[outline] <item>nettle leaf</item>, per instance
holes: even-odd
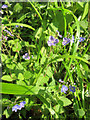
[[[0,79],[7,81],[13,81],[13,80],[10,75],[5,75]]]
[[[62,96],[58,99],[63,102],[63,106],[67,106],[73,103],[67,98],[63,96]]]
[[[18,75],[18,79],[23,80],[24,80],[24,77],[22,73],[19,73]]]

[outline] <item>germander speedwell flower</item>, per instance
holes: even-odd
[[[54,38],[53,36],[50,36],[48,41],[47,42],[48,46],[53,46],[51,45],[55,46],[55,44],[59,42],[59,40]]]

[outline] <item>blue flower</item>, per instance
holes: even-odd
[[[70,92],[71,90],[74,94],[75,90],[75,87],[73,86],[68,87],[70,88]]]
[[[8,6],[4,4],[4,6],[3,4],[1,8],[7,8]]]
[[[15,36],[13,35],[7,30],[3,30],[5,31],[11,36]]]
[[[16,25],[16,28],[20,26]]]
[[[51,45],[55,46],[55,44],[59,42],[59,40],[54,38],[53,36],[50,36],[48,41],[47,42],[48,46],[53,46]]]
[[[58,30],[55,31],[57,32],[59,37],[62,38],[62,36]]]
[[[19,26],[22,28],[23,28],[23,26]]]
[[[23,108],[26,103],[25,101],[24,101],[20,103],[20,107]]]
[[[26,52],[24,56],[23,54],[23,59],[28,60],[30,59],[28,52],[27,54]]]
[[[64,85],[63,85],[61,89],[61,92],[67,93],[66,92],[68,89],[68,87]]]
[[[85,40],[85,38],[81,37],[80,38],[79,42],[81,42]]]
[[[17,110],[21,110],[21,107],[20,106],[16,104],[16,105],[12,107],[12,111],[18,112],[17,111]]]
[[[65,47],[66,44],[70,43],[71,40],[68,38],[63,38],[63,42],[62,43]]]

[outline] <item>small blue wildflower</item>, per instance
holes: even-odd
[[[60,78],[59,81],[59,82],[63,83],[64,81],[63,82]]]
[[[64,85],[63,85],[61,89],[61,92],[67,93],[66,92],[68,89],[68,87]]]
[[[16,28],[20,26],[16,25],[15,24]]]
[[[63,38],[63,42],[62,43],[65,47],[66,44],[70,43],[71,40],[68,38]]]
[[[75,43],[74,42],[75,39],[73,35],[72,36],[71,43]]]
[[[55,46],[55,44],[59,42],[59,40],[54,38],[53,36],[50,36],[48,41],[47,42],[48,46],[53,46],[51,45]]]
[[[7,30],[3,30],[5,31],[11,36],[15,36],[13,35]]]
[[[20,107],[23,108],[26,103],[25,101],[24,101],[20,103]]]
[[[12,107],[12,111],[18,112],[17,111],[17,110],[21,110],[21,107],[20,106],[16,104],[16,105]]]
[[[81,42],[85,40],[85,38],[81,37],[80,38],[79,42]]]
[[[19,26],[22,28],[23,28],[23,26]]]
[[[26,52],[24,56],[23,54],[23,59],[28,60],[30,59],[28,52],[27,54]]]
[[[59,37],[62,38],[62,36],[58,30],[55,31],[57,32]]]
[[[1,8],[7,8],[8,6],[4,4],[4,6],[3,4]]]
[[[70,88],[70,92],[71,90],[74,94],[75,90],[75,87],[73,86],[68,87]]]

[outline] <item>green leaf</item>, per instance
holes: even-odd
[[[22,73],[19,73],[18,75],[18,79],[23,80],[24,80],[24,77]]]
[[[85,7],[84,12],[82,16],[82,20],[85,18],[88,13],[88,8],[89,4],[88,1],[85,5]]]
[[[67,106],[73,103],[67,98],[63,96],[62,96],[58,99],[63,102],[63,106]]]
[[[4,116],[5,114],[6,118],[9,118],[12,113],[11,109],[7,110],[6,108],[3,113]]]
[[[7,83],[0,83],[0,89],[2,86],[2,91],[0,91],[0,93],[6,94],[10,94],[21,95],[33,95],[38,94],[39,90],[39,87],[35,86],[24,86],[15,84]]]
[[[64,108],[60,106],[62,105],[59,104],[54,106],[54,110],[58,113],[64,113]]]
[[[46,59],[46,57],[44,56],[42,56],[41,61],[40,63],[43,64],[44,64],[44,63]]]
[[[28,79],[32,77],[32,73],[28,71],[27,70],[24,74],[25,79]]]
[[[21,23],[11,23],[9,24],[3,24],[6,26],[13,26],[17,25],[21,26],[26,27],[35,31],[35,29],[29,25]]]
[[[81,118],[85,115],[85,111],[81,109],[78,109],[77,112],[77,116]]]
[[[19,51],[20,51],[22,47],[21,46],[19,42],[17,42],[12,49],[14,52]]]
[[[21,7],[20,3],[17,3],[14,7],[14,11],[20,13],[21,9],[22,11],[22,5]]]
[[[37,81],[36,85],[39,86],[39,85],[43,85],[44,83],[48,84],[47,83],[49,79],[49,77],[47,76],[43,76],[45,75],[41,74]]]
[[[43,30],[41,26],[37,31],[35,35],[36,36],[34,37],[39,39],[41,37],[42,31]]]
[[[5,75],[0,79],[7,81],[13,81],[13,80],[10,75]]]

